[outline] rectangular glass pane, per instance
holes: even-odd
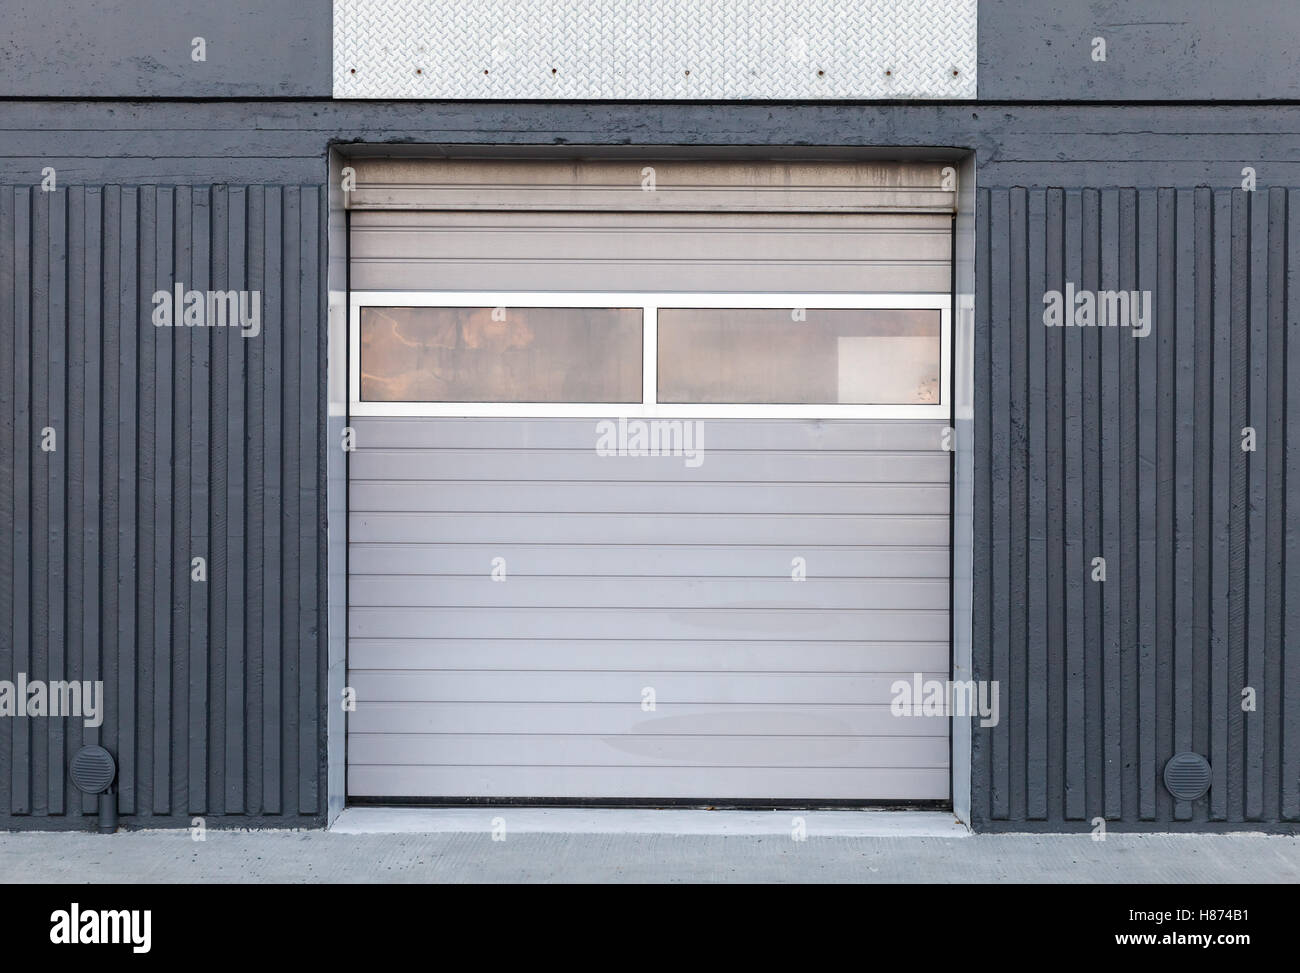
[[[707,309],[661,308],[658,313],[658,402],[676,404],[939,404],[941,372],[941,315],[938,309]]]
[[[360,318],[360,392],[362,401],[384,402],[547,403],[633,403],[642,402],[642,308],[573,308],[363,307]]]

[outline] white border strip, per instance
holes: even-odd
[[[350,414],[354,416],[493,417],[610,417],[679,418],[916,419],[947,420],[951,414],[951,296],[946,294],[887,294],[695,293],[657,294],[614,292],[450,292],[360,291],[351,294],[350,319]],[[932,309],[941,314],[941,374],[939,403],[926,405],[662,404],[656,402],[657,309],[661,308],[882,309]],[[639,307],[643,309],[643,403],[490,403],[366,402],[360,397],[360,316],[362,307]]]

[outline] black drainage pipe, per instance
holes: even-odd
[[[81,748],[73,758],[70,773],[74,785],[82,792],[89,795],[98,795],[98,832],[112,835],[117,829],[116,791],[112,786],[116,771],[115,762],[111,754],[103,747],[91,745]]]

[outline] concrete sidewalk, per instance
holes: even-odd
[[[970,835],[948,815],[877,812],[750,812],[506,809],[347,811],[331,832],[211,831],[199,842],[186,831],[144,831],[105,836],[83,833],[12,833],[0,835],[0,882],[238,883],[311,882],[757,882],[980,883],[985,882],[1300,883],[1300,837],[1249,835],[1198,836],[1112,834],[1099,843],[1086,831],[1076,835]],[[793,839],[795,816],[804,818],[807,840]]]

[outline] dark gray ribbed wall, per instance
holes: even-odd
[[[1300,819],[1300,190],[1082,189],[983,188],[977,215],[977,472],[975,606],[976,675],[1002,685],[1002,722],[975,734],[973,815],[978,828],[1090,829],[1095,816],[1136,828],[1208,822],[1243,826]],[[1087,290],[1150,290],[1155,304],[1152,332],[1142,339],[1121,328],[1044,327],[1043,294],[1068,282]],[[1212,762],[1212,786],[1207,800],[1177,803],[1160,782],[1165,761],[1177,751],[1197,751]],[[1256,710],[1242,712],[1242,687],[1256,690]],[[1092,581],[1092,558],[1105,557],[1105,582]],[[1256,429],[1258,449],[1240,448],[1246,425]]]
[[[0,186],[0,614],[0,678],[104,680],[106,702],[103,726],[92,730],[76,719],[0,718],[0,826],[81,828],[93,805],[70,786],[65,762],[84,743],[104,744],[119,761],[120,812],[131,825],[188,824],[192,816],[238,815],[243,823],[290,826],[324,822],[324,685],[323,244],[322,186],[203,185],[61,186],[54,193],[27,186]],[[158,328],[150,323],[152,293],[180,281],[188,288],[261,291],[262,333],[247,339],[231,328]],[[207,582],[191,581],[192,557],[207,559]],[[56,430],[57,451],[39,449],[44,427]]]

